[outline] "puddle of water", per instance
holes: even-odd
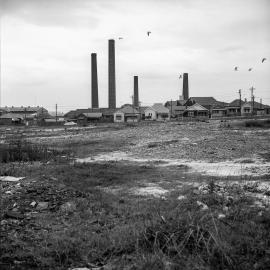
[[[234,161],[226,161],[213,163],[201,161],[193,161],[181,159],[160,159],[150,158],[146,159],[133,157],[124,152],[113,152],[106,154],[102,154],[92,157],[81,159],[77,159],[77,162],[99,162],[118,161],[122,161],[134,163],[149,163],[157,167],[162,167],[175,166],[182,167],[189,170],[189,172],[196,172],[204,175],[225,177],[232,176],[260,176],[270,174],[270,162],[265,162],[261,159],[248,159],[247,163],[244,159],[238,159]]]

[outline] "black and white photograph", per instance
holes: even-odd
[[[270,0],[0,0],[0,270],[270,270]]]

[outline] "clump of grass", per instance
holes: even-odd
[[[219,219],[218,215],[222,210],[222,199],[219,200],[219,204],[211,204],[217,198],[212,198],[214,194],[202,195],[200,199],[209,206],[209,210],[205,211],[200,210],[194,202],[197,198],[190,199],[174,208],[170,209],[163,209],[162,213],[159,218],[153,218],[146,227],[139,242],[140,247],[149,254],[158,254],[157,259],[162,255],[164,261],[170,261],[177,265],[182,269],[253,269],[256,263],[256,269],[266,269],[270,264],[270,260],[266,259],[269,246],[269,231],[270,221],[268,211],[262,211],[259,217],[257,209],[251,208],[249,204],[249,200],[242,197],[236,200],[224,219]],[[156,269],[166,269],[164,267]]]
[[[112,163],[98,164],[76,164],[72,166],[64,164],[51,167],[49,172],[46,164],[44,180],[50,176],[57,176],[58,181],[53,180],[53,185],[50,189],[50,196],[54,197],[53,190],[57,190],[57,183],[62,181],[70,192],[66,195],[66,199],[74,203],[77,207],[67,214],[56,207],[53,211],[42,212],[32,220],[24,220],[24,226],[17,227],[19,234],[7,233],[3,234],[5,245],[0,245],[0,254],[8,254],[6,258],[0,257],[0,262],[8,258],[10,265],[14,265],[14,260],[25,261],[34,265],[40,269],[64,269],[80,267],[99,267],[112,264],[115,269],[124,269],[118,265],[134,265],[133,270],[154,269],[226,269],[230,270],[259,269],[268,269],[270,265],[269,254],[270,240],[270,216],[267,208],[263,209],[253,205],[254,199],[246,195],[244,190],[239,187],[226,187],[223,193],[219,191],[219,186],[212,179],[208,184],[207,188],[208,192],[195,193],[193,189],[186,191],[184,199],[178,201],[177,196],[166,197],[166,199],[150,198],[139,200],[130,193],[113,194],[104,191],[103,187],[108,187],[138,180],[150,170],[142,167]],[[197,200],[208,206],[206,210],[197,204]],[[83,191],[83,196],[76,192],[71,189]],[[67,194],[65,190],[61,188],[61,194]],[[30,196],[27,192],[22,198]],[[43,175],[42,167],[38,171]],[[37,230],[33,231],[33,223]],[[224,214],[221,219],[218,214]],[[39,200],[36,194],[35,200]],[[16,201],[20,201],[16,196]],[[57,202],[62,204],[61,200]]]
[[[54,158],[60,155],[67,154],[69,154],[65,151],[62,151],[53,149],[49,149],[48,146],[42,145],[32,144],[26,141],[21,139],[16,139],[18,140],[13,140],[11,141],[7,144],[0,145],[0,162],[5,163],[14,162],[19,161],[17,162],[38,161],[46,161]]]
[[[220,213],[225,202],[221,197],[217,200],[217,194],[213,193],[196,195],[190,193],[185,200],[167,199],[169,200],[152,199],[138,202],[126,197],[124,203],[120,203],[118,196],[95,190],[91,192],[88,197],[75,199],[76,210],[65,217],[61,212],[49,213],[38,221],[44,229],[39,231],[35,234],[22,234],[24,241],[16,238],[7,242],[15,244],[24,252],[23,257],[33,254],[33,259],[38,266],[57,269],[66,269],[70,267],[93,265],[98,266],[113,264],[116,269],[123,269],[118,266],[124,263],[125,258],[129,258],[125,265],[133,265],[133,269],[225,269],[238,270],[251,269],[269,269],[270,261],[267,257],[270,241],[270,216],[265,209],[258,216],[258,209],[250,207],[250,201],[241,196],[236,196],[224,219],[218,219],[218,213]],[[209,206],[209,210],[203,210],[197,205],[196,200],[202,201]],[[17,251],[10,257],[19,259]],[[65,222],[56,224],[56,220]],[[1,250],[7,252],[7,246]],[[12,234],[5,237],[14,237]]]
[[[269,128],[270,126],[270,121],[269,119],[267,120],[251,120],[245,121],[245,126],[248,127],[258,127]]]
[[[150,148],[154,148],[159,146],[160,145],[156,142],[153,142],[149,143],[147,147]]]

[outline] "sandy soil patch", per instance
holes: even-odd
[[[136,195],[147,196],[161,197],[168,192],[170,191],[168,190],[167,190],[155,184],[149,184],[149,186],[145,187],[135,188],[131,190],[132,193]]]
[[[131,156],[124,152],[117,151],[105,154],[101,154],[96,156],[81,159],[77,159],[77,162],[107,162],[111,161],[120,162],[118,161],[125,162],[136,163],[149,164],[155,166],[163,167],[172,166],[181,166],[188,169],[190,173],[195,172],[204,175],[225,177],[232,176],[260,176],[270,174],[270,162],[265,162],[261,159],[252,159],[247,160],[243,159],[237,159],[233,161],[212,162],[198,161],[179,159],[175,159],[139,158]]]

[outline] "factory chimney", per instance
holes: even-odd
[[[116,108],[116,88],[115,69],[115,41],[112,39],[109,40],[109,44],[108,53],[109,53],[108,72],[109,79],[108,84],[108,100],[109,108],[113,108],[112,109]]]
[[[183,76],[183,98],[184,100],[188,100],[189,98],[189,92],[188,77],[188,73],[184,73]]]
[[[92,108],[99,108],[98,93],[98,85],[97,68],[97,55],[96,53],[92,53],[91,56],[91,94]]]
[[[134,76],[134,96],[133,103],[134,107],[139,107],[139,99],[138,84],[138,76]]]

